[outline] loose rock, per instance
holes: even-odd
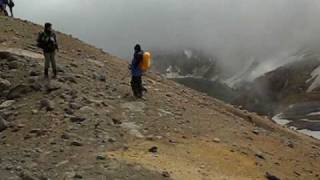
[[[71,117],[70,120],[71,122],[78,123],[82,122],[86,120],[86,118],[77,116],[73,117]]]
[[[170,176],[169,172],[165,171],[163,171],[162,174],[163,177],[167,178],[171,177]]]
[[[7,130],[8,124],[0,115],[0,132],[4,131],[6,128]]]
[[[19,98],[30,92],[31,92],[31,90],[29,86],[22,84],[17,86],[16,86],[10,90],[7,96],[7,99],[11,100],[14,99]]]
[[[11,83],[7,80],[0,78],[0,92],[7,90],[11,87]]]
[[[280,178],[274,175],[273,175],[268,172],[267,172],[265,176],[268,180],[280,180]]]
[[[0,105],[0,109],[3,109],[11,107],[15,102],[15,100],[9,100],[4,102]]]
[[[218,143],[222,142],[221,141],[219,138],[215,138],[214,137],[213,142]]]
[[[40,109],[46,108],[45,109],[46,111],[50,111],[54,110],[54,103],[51,101],[47,99],[44,99],[40,101]]]
[[[158,148],[156,146],[152,146],[154,147],[151,147],[148,151],[152,153],[157,153],[158,152]]]
[[[80,142],[78,141],[75,141],[71,142],[71,145],[74,146],[82,146],[84,145]]]

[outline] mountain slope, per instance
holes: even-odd
[[[0,121],[6,121],[7,128],[0,131],[0,179],[134,179],[138,180],[177,179],[201,180],[206,179],[265,179],[266,172],[284,179],[319,179],[320,142],[276,125],[268,119],[234,108],[219,101],[151,73],[144,77],[148,90],[147,101],[134,101],[131,97],[129,82],[130,77],[123,79],[127,74],[127,63],[102,51],[64,34],[57,33],[62,48],[58,55],[59,73],[58,79],[47,82],[42,77],[43,60],[39,51],[34,45],[34,40],[41,27],[28,22],[0,17],[0,50],[1,92],[0,97],[1,116]]]
[[[272,71],[257,79],[252,83],[247,85],[247,90],[242,93],[235,103],[243,106],[247,109],[272,117],[274,116],[278,120],[286,120],[289,126],[293,126],[301,130],[305,129],[315,131],[320,131],[319,110],[319,72],[320,60],[318,56],[314,53],[309,52],[304,55],[301,60],[284,65]]]

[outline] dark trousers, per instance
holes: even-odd
[[[138,98],[142,98],[143,94],[142,78],[141,76],[132,76],[131,85],[134,96]]]

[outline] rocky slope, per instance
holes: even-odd
[[[34,45],[34,40],[41,27],[28,22],[0,17],[0,109],[1,113],[0,124],[0,180],[19,179],[27,180],[48,179],[84,179],[88,180],[107,179],[153,180],[168,179],[186,180],[237,179],[320,179],[320,145],[319,141],[278,126],[267,119],[232,107],[212,98],[165,79],[155,73],[149,73],[144,79],[149,90],[145,101],[135,101],[130,94],[129,77],[123,79],[127,73],[127,63],[102,51],[64,34],[57,33],[62,48],[58,54],[59,76],[57,80],[45,81],[42,76],[43,60],[39,50]]]

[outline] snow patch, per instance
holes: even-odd
[[[306,81],[306,83],[308,83],[312,81],[313,81],[312,83],[307,90],[308,93],[313,91],[315,89],[320,86],[320,66],[316,68],[311,74],[311,78]]]
[[[281,114],[279,114],[273,117],[272,120],[276,122],[278,124],[283,126],[291,122],[290,120],[285,119],[284,120],[282,116],[283,116],[282,112]]]
[[[225,83],[230,87],[234,87],[238,84],[242,82],[243,82],[247,81],[249,77],[253,70],[257,67],[258,63],[255,59],[252,58],[252,59],[248,61],[248,62],[243,69],[243,70],[238,73],[232,77],[226,80]]]
[[[184,53],[188,59],[191,59],[193,55],[193,52],[190,50],[184,50]]]
[[[314,113],[310,113],[306,116],[316,116],[320,115],[320,112],[312,112]]]
[[[296,127],[287,127],[289,128],[296,131],[307,135],[315,138],[320,139],[320,131],[313,131],[305,129],[299,130],[298,131]],[[283,113],[281,113],[277,115],[272,118],[272,120],[276,122],[278,124],[284,126],[291,122],[290,120],[284,119],[283,118]]]
[[[315,138],[320,139],[320,131],[312,131],[304,129],[303,130],[299,130],[299,132],[303,133],[310,136]]]

